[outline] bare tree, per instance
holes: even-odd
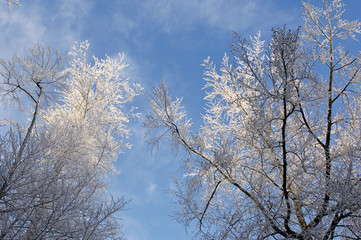
[[[128,201],[124,198],[113,198],[106,193],[106,175],[114,171],[112,163],[122,147],[129,147],[121,140],[129,134],[126,125],[132,113],[123,111],[123,105],[138,94],[139,86],[131,86],[128,80],[121,77],[122,70],[126,67],[121,58],[99,60],[94,57],[94,66],[87,63],[86,54],[89,44],[85,43],[75,44],[71,54],[70,68],[64,68],[64,58],[59,54],[53,54],[51,50],[37,44],[31,51],[31,55],[25,58],[15,57],[10,61],[1,61],[1,77],[0,94],[2,101],[8,105],[15,101],[21,106],[31,106],[30,121],[25,121],[26,127],[12,120],[3,127],[0,143],[0,239],[122,239],[118,221],[114,214],[123,208]]]
[[[149,129],[164,129],[166,133],[151,139],[155,144],[164,136],[171,137],[173,144],[182,146],[190,154],[185,163],[185,174],[181,182],[176,181],[177,188],[172,192],[178,197],[178,203],[181,208],[175,215],[176,219],[187,226],[192,223],[197,223],[195,238],[205,239],[360,239],[361,197],[361,123],[360,101],[361,55],[352,56],[351,50],[343,50],[348,38],[355,38],[360,32],[360,22],[342,19],[343,5],[340,0],[322,0],[322,9],[303,1],[305,25],[302,30],[288,31],[284,28],[274,30],[272,41],[267,45],[257,36],[251,39],[250,44],[237,36],[238,40],[232,43],[233,64],[229,64],[229,56],[224,56],[220,74],[209,58],[204,61],[207,93],[207,113],[203,116],[204,124],[196,134],[191,131],[191,124],[182,108],[180,99],[172,100],[165,85],[156,86],[149,99],[153,110],[144,124]]]

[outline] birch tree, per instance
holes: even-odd
[[[305,21],[303,28],[294,30],[283,28],[273,30],[273,37],[269,45],[262,40],[260,34],[247,41],[236,36],[237,40],[232,43],[232,62],[228,54],[224,56],[219,72],[209,57],[204,61],[207,105],[203,126],[196,132],[192,131],[191,122],[181,105],[181,99],[172,99],[164,83],[156,87],[149,96],[152,112],[147,118],[145,125],[149,129],[164,129],[164,133],[158,136],[151,132],[153,143],[157,143],[165,136],[169,137],[175,146],[180,146],[190,154],[185,160],[184,177],[175,181],[176,187],[173,192],[177,198],[180,209],[175,214],[175,218],[186,226],[195,226],[195,239],[361,239],[361,233],[361,143],[360,81],[361,57],[359,51],[353,55],[345,46],[360,33],[360,22],[343,20],[344,6],[340,0],[320,0],[321,7],[317,7],[308,2],[303,2],[303,17]]]
[[[107,175],[115,171],[113,164],[121,149],[129,146],[124,140],[130,135],[126,125],[134,113],[123,107],[139,93],[140,86],[131,84],[122,74],[125,67],[122,56],[100,60],[94,57],[91,65],[87,59],[87,51],[89,43],[75,43],[71,53],[70,67],[64,69],[64,57],[41,45],[36,45],[31,51],[30,56],[23,58],[15,56],[11,61],[1,61],[1,78],[0,93],[1,99],[8,107],[17,104],[21,107],[31,107],[28,121],[14,119],[6,121],[2,128],[0,140],[0,239],[122,239],[118,220],[114,214],[123,208],[128,201],[124,198],[112,198],[107,192]]]

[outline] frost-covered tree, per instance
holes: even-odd
[[[152,139],[156,142],[163,136],[169,136],[174,144],[182,146],[190,155],[185,161],[185,176],[176,182],[176,187],[173,192],[177,196],[180,209],[175,215],[177,220],[186,225],[196,226],[196,238],[205,239],[361,239],[361,86],[361,56],[358,51],[354,57],[351,50],[343,49],[360,31],[361,22],[342,19],[344,7],[340,0],[322,0],[319,8],[308,2],[303,2],[304,27],[293,31],[282,28],[273,30],[273,39],[268,45],[257,35],[248,42],[239,38],[232,45],[233,64],[225,54],[219,73],[209,58],[204,61],[205,70],[207,109],[203,117],[204,123],[197,133],[191,132],[191,123],[182,109],[180,99],[172,100],[165,85],[156,86],[149,99],[153,110],[144,124],[150,129],[164,129],[166,133]]]
[[[122,239],[119,223],[114,214],[125,207],[127,200],[123,198],[113,198],[106,192],[107,184],[106,178],[109,173],[115,171],[112,163],[121,149],[130,146],[122,141],[130,134],[126,126],[132,114],[132,110],[126,111],[123,105],[130,101],[139,93],[140,87],[132,84],[121,74],[125,66],[122,56],[115,58],[108,57],[104,60],[93,58],[93,64],[88,63],[86,54],[89,43],[76,43],[70,53],[71,59],[69,68],[64,68],[63,57],[40,45],[36,45],[27,58],[15,57],[10,61],[1,61],[0,76],[0,99],[9,107],[17,103],[24,108],[30,108],[29,120],[14,119],[3,122],[0,139],[0,239]]]
[[[20,5],[20,4],[19,0],[5,0],[5,2],[6,2],[8,6],[8,10],[11,11],[12,10],[12,6],[15,5]]]

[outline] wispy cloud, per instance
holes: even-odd
[[[147,187],[146,192],[150,200],[154,197],[155,194],[157,194],[157,184],[153,183],[149,183],[149,186]]]
[[[9,13],[7,9],[3,7],[0,8],[0,30],[2,34],[0,36],[0,45],[2,50],[0,56],[2,58],[7,58],[13,55],[15,52],[22,55],[27,53],[30,48],[36,43],[40,43],[49,44],[61,49],[69,49],[75,40],[79,40],[84,20],[92,6],[87,0],[65,0],[63,1],[55,1],[50,5],[45,1],[29,1],[23,2],[21,6],[15,8]],[[49,10],[49,7],[54,9]]]
[[[6,8],[0,8],[0,29],[2,34],[0,35],[1,57],[8,57],[12,56],[15,52],[19,53],[23,53],[29,49],[34,43],[38,42],[43,38],[46,28],[42,22],[40,15],[39,9],[35,7],[27,10],[28,12],[21,11],[20,8],[13,9],[10,15]]]
[[[224,31],[241,31],[259,25],[259,28],[265,27],[269,28],[270,25],[281,24],[294,21],[297,17],[294,12],[290,11],[285,12],[277,8],[274,0],[256,0],[252,1],[244,0],[185,0],[181,1],[177,0],[149,0],[134,6],[137,10],[137,15],[123,17],[121,10],[115,15],[114,20],[121,26],[119,30],[125,32],[130,29],[147,26],[160,30],[167,33],[190,31],[200,27],[206,27],[223,32]]]
[[[49,16],[51,20],[51,26],[49,26],[49,31],[51,31],[51,37],[57,37],[57,39],[49,39],[52,41],[57,41],[57,45],[64,45],[64,42],[68,46],[73,44],[74,40],[81,41],[86,39],[81,39],[81,35],[83,28],[84,24],[86,24],[85,18],[87,17],[93,5],[91,1],[83,0],[64,0],[59,2],[58,3],[58,9],[57,14],[53,16]]]
[[[149,239],[149,230],[148,232],[147,227],[142,220],[141,222],[140,220],[130,216],[128,216],[126,212],[122,212],[122,221],[126,223],[122,229],[126,235],[127,240],[145,240]]]
[[[162,0],[158,1],[148,1],[143,10],[152,17],[154,22],[165,31],[169,32],[178,31],[189,30],[200,24],[209,27],[216,28],[222,30],[228,30],[233,29],[239,25],[246,25],[248,21],[245,20],[251,19],[255,10],[257,10],[255,1],[231,1],[203,0],[197,0],[193,1],[189,0],[180,1],[174,0]]]
[[[37,43],[53,46],[54,49],[59,49],[66,54],[75,40],[79,40],[82,27],[84,23],[83,19],[86,17],[92,5],[87,0],[73,0],[53,1],[49,6],[49,1],[42,0],[36,1],[21,1],[21,6],[15,6],[10,13],[4,0],[0,2],[0,57],[2,59],[9,59],[16,54],[21,56],[25,56],[29,54],[29,50]],[[3,117],[10,117],[19,118],[12,109],[11,107],[5,111],[0,104],[0,115]]]

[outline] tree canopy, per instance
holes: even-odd
[[[192,130],[191,123],[181,105],[181,98],[173,101],[164,83],[157,85],[149,96],[152,112],[147,118],[145,125],[148,129],[164,129],[164,133],[159,136],[155,135],[150,141],[157,142],[168,136],[176,146],[181,146],[190,154],[185,160],[184,177],[176,182],[176,188],[173,192],[177,198],[180,209],[175,214],[176,219],[187,226],[196,223],[195,237],[201,239],[361,239],[361,155],[360,148],[361,120],[360,103],[361,55],[347,48],[348,39],[356,39],[360,31],[361,22],[343,19],[344,5],[340,0],[321,0],[322,7],[316,7],[309,2],[303,1],[303,16],[305,23],[301,29],[288,30],[284,27],[274,29],[272,39],[267,45],[259,34],[247,41],[236,35],[236,40],[231,43],[232,57],[225,55],[219,72],[209,57],[204,61],[206,86],[206,113],[203,117],[204,125],[197,131]]]
[[[2,126],[0,140],[0,239],[123,239],[115,213],[124,208],[128,200],[124,198],[114,198],[107,193],[107,175],[114,171],[113,164],[121,148],[130,146],[122,141],[129,135],[127,124],[134,113],[123,106],[139,94],[140,86],[136,84],[132,85],[121,73],[126,66],[122,57],[101,59],[93,58],[94,64],[89,63],[87,59],[88,42],[75,43],[70,55],[71,59],[69,68],[65,68],[65,57],[42,45],[35,45],[28,57],[15,56],[11,61],[0,61],[0,99],[9,106],[16,104],[23,108],[30,106],[29,121],[11,119]]]

